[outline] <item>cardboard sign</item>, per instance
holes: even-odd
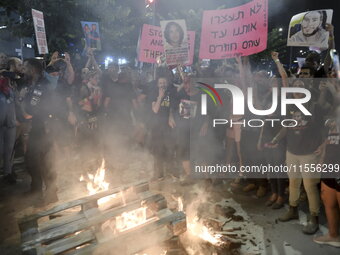
[[[48,52],[48,47],[47,42],[45,29],[43,12],[33,9],[32,8],[32,13],[33,21],[35,32],[36,40],[38,48],[39,54],[47,54]]]
[[[290,46],[303,46],[323,49],[327,49],[328,47],[329,32],[325,31],[326,24],[332,22],[332,18],[333,10],[315,10],[301,13],[293,16],[290,22],[288,34],[287,45]]]
[[[188,43],[187,30],[185,20],[167,20],[160,22],[162,31],[163,38],[163,42],[167,65],[188,64],[189,60],[189,47]]]
[[[157,63],[157,57],[162,56],[164,53],[163,39],[162,34],[161,27],[147,24],[144,24],[142,30],[142,31],[139,43],[138,58],[139,62],[153,63]],[[190,65],[193,63],[194,52],[195,36],[195,31],[188,31],[189,56],[189,60],[187,64]]]
[[[81,25],[84,33],[86,45],[86,47],[94,49],[101,50],[101,40],[99,30],[99,26],[98,22],[81,21]]]
[[[260,52],[266,49],[267,45],[268,23],[268,4],[267,0],[254,0],[246,4],[234,8],[218,10],[204,11],[203,15],[201,41],[200,46],[200,59],[217,59],[232,58],[236,56],[246,56]]]

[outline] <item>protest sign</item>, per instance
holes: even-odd
[[[298,46],[315,47],[323,49],[328,49],[328,43],[329,33],[325,29],[327,23],[331,23],[332,19],[333,10],[315,10],[298,14],[292,17],[289,27],[287,45],[290,46]]]
[[[161,27],[147,24],[144,24],[142,30],[141,36],[139,42],[139,48],[138,52],[139,58],[138,56],[139,61],[149,63],[157,63],[157,57],[163,56],[164,52],[163,39],[162,34]],[[195,31],[187,31],[188,36],[189,56],[189,60],[187,64],[190,65],[193,63],[194,51],[195,35]]]
[[[101,50],[101,43],[99,30],[99,26],[98,22],[81,21],[81,25],[84,33],[86,45],[86,47],[95,49],[100,50]]]
[[[268,6],[267,0],[254,0],[246,4],[228,9],[204,11],[203,16],[200,49],[200,53],[199,55],[201,59],[217,59],[232,58],[236,56],[245,56],[257,53],[265,50],[267,46]]]
[[[162,31],[163,39],[164,50],[166,58],[166,63],[169,65],[188,64],[189,60],[189,47],[188,43],[187,30],[185,20],[167,20],[160,22]]]
[[[35,32],[36,40],[39,53],[40,54],[47,54],[48,52],[48,47],[47,42],[45,29],[43,12],[33,9],[32,8],[32,13],[33,21]]]
[[[144,24],[142,30],[139,46],[139,61],[149,63],[156,63],[156,59],[163,54],[163,45],[161,29],[160,27],[147,24]]]

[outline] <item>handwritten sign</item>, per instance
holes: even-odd
[[[33,9],[32,10],[32,14],[35,32],[36,38],[39,54],[47,54],[48,52],[48,47],[46,38],[46,34],[45,29],[43,12]]]
[[[232,58],[236,56],[246,56],[260,52],[266,49],[267,45],[267,39],[268,15],[267,17],[268,4],[267,0],[254,0],[246,4],[233,8],[220,10],[204,11],[203,15],[201,41],[200,46],[200,59],[217,59]]]
[[[152,63],[156,63],[158,56],[164,55],[164,50],[162,33],[161,28],[162,27],[145,24],[143,26],[139,44],[139,48],[138,52],[140,57],[138,58],[140,62]],[[193,31],[187,31],[188,36],[189,52],[189,61],[186,65],[192,65],[193,61],[194,54],[195,32]]]

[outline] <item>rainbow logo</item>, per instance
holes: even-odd
[[[215,105],[217,105],[217,101],[215,97],[216,96],[220,105],[224,105],[223,104],[222,100],[219,94],[216,90],[216,89],[209,85],[205,83],[201,82],[196,82],[199,84],[207,88],[204,88],[197,86],[197,88],[204,92],[208,95],[210,96],[210,97],[213,101]]]

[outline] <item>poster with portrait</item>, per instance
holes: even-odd
[[[47,42],[45,29],[44,18],[43,12],[33,9],[32,8],[32,13],[33,21],[35,32],[37,45],[39,54],[47,54],[48,52],[48,47]]]
[[[186,24],[185,20],[168,20],[160,22],[162,31],[164,49],[166,57],[166,62],[168,65],[187,64],[189,61],[189,48],[187,32]]]
[[[85,38],[85,43],[87,48],[98,49],[96,50],[101,50],[101,41],[100,37],[99,26],[98,22],[81,21],[81,24],[82,28]]]
[[[328,44],[329,32],[326,31],[326,24],[332,22],[333,10],[330,9],[326,10],[315,10],[302,13],[293,16],[290,22],[289,27],[287,43],[287,46],[297,46],[316,47],[322,49],[328,49]]]
[[[196,117],[197,109],[198,106],[196,101],[194,101],[182,99],[180,102],[179,109],[179,113],[180,117],[184,118],[185,119],[193,119]]]
[[[157,59],[158,60],[165,63],[164,49],[163,42],[163,35],[162,37],[161,27],[147,24],[144,24],[141,33],[137,49],[138,55],[138,60],[142,62],[149,63],[157,63]],[[195,39],[195,31],[187,31],[188,35],[189,59],[187,65],[192,65],[194,57]]]

